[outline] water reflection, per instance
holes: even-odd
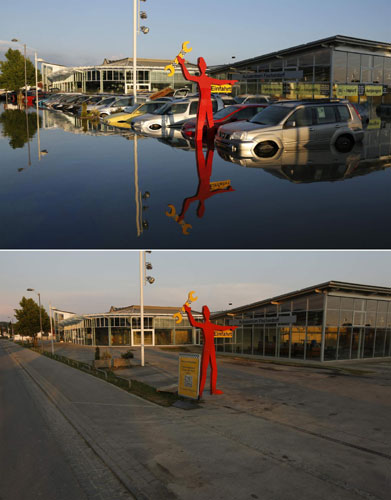
[[[37,116],[36,112],[26,112],[16,106],[11,107],[17,109],[9,109],[9,105],[0,115],[0,123],[2,126],[2,136],[9,138],[9,144],[12,149],[23,148],[27,142],[34,137],[37,132]]]
[[[181,227],[183,235],[188,235],[192,225],[185,222],[185,216],[192,203],[199,201],[196,212],[198,217],[201,218],[204,216],[206,207],[205,204],[206,200],[216,195],[235,191],[231,185],[231,180],[210,182],[212,172],[214,152],[213,143],[208,143],[205,156],[201,142],[196,142],[195,147],[198,182],[197,192],[192,196],[188,197],[183,200],[181,212],[177,215],[174,204],[167,205],[169,209],[166,213],[167,216],[174,219]]]
[[[356,145],[350,153],[340,153],[332,148],[325,150],[317,150],[299,149],[295,151],[285,151],[271,159],[254,157],[246,158],[218,148],[218,153],[223,160],[249,168],[261,168],[265,172],[281,179],[288,180],[294,183],[304,183],[340,181],[355,177],[369,174],[376,171],[383,170],[391,166],[391,129],[385,128],[376,130],[367,130],[362,144]]]

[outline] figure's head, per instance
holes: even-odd
[[[204,305],[202,309],[202,312],[205,320],[208,321],[210,318],[210,311],[208,307],[209,306]]]
[[[197,62],[199,70],[200,70],[200,74],[205,74],[207,67],[205,60],[201,57],[199,57]]]

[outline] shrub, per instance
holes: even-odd
[[[121,357],[124,359],[130,359],[134,358],[134,355],[132,351],[130,350],[126,351],[125,353],[121,354]]]
[[[107,360],[112,358],[112,356],[109,351],[104,351],[101,357],[102,360]]]

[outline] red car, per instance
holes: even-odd
[[[214,122],[213,133],[215,134],[220,126],[231,122],[244,120],[245,121],[249,120],[263,109],[269,105],[266,103],[264,104],[237,104],[228,106],[216,112],[213,116]],[[191,119],[184,123],[181,130],[182,134],[185,138],[194,138],[196,129],[196,119]]]

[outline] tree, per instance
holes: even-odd
[[[24,57],[20,51],[18,50],[9,49],[5,55],[6,61],[0,61],[0,87],[8,90],[18,91],[25,86],[25,70],[24,72],[25,64]],[[27,73],[27,85],[35,85],[35,68],[32,62],[27,57],[26,61]],[[41,75],[38,71],[38,81],[41,81]]]
[[[17,321],[14,325],[14,333],[24,336],[28,336],[35,337],[40,330],[39,305],[32,299],[23,297],[19,304],[22,309],[15,309],[15,316]],[[42,329],[44,333],[50,331],[50,322],[49,317],[42,305],[41,307],[42,323]]]

